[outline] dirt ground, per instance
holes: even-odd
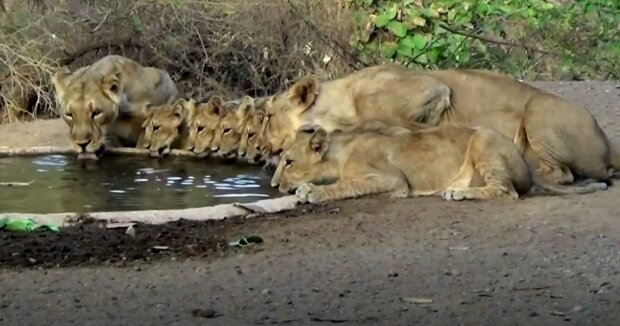
[[[596,194],[528,198],[514,202],[445,202],[436,197],[399,200],[372,198],[349,200],[322,206],[307,205],[283,214],[209,223],[177,222],[164,226],[137,225],[134,239],[120,229],[108,230],[90,225],[65,230],[60,234],[0,235],[0,325],[68,325],[188,325],[208,323],[218,325],[287,324],[294,325],[338,323],[377,325],[610,325],[620,317],[620,208],[616,204],[620,191],[618,184]],[[570,82],[564,83],[535,83],[581,104],[593,112],[609,137],[620,142],[620,83]],[[28,140],[14,140],[16,131],[26,135],[32,127],[0,126],[0,146],[52,144],[56,141],[43,133],[28,133]],[[262,236],[265,243],[230,249],[226,242],[254,234]],[[50,126],[61,121],[36,122]],[[152,246],[168,246],[165,251]],[[50,127],[56,135],[60,129]]]

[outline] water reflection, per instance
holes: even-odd
[[[162,160],[155,160],[144,157],[110,157],[98,162],[78,161],[69,156],[57,155],[48,155],[35,157],[0,158],[0,181],[25,182],[36,180],[30,187],[10,187],[0,188],[0,212],[19,212],[48,213],[74,211],[81,212],[118,210],[166,209],[208,206],[223,203],[248,202],[280,195],[269,186],[269,176],[260,171],[260,166],[222,164],[212,161],[168,157]]]

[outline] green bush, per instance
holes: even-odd
[[[356,10],[354,17],[356,29],[351,41],[363,61],[368,64],[395,62],[418,68],[432,69],[441,68],[489,68],[524,77],[543,78],[618,78],[620,74],[620,2],[616,0],[572,0],[556,1],[534,0],[348,0]]]

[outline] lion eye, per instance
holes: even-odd
[[[293,160],[287,159],[286,161],[286,165],[287,167],[291,166],[294,162]]]
[[[233,130],[230,128],[226,128],[225,130],[224,128],[224,133],[227,134],[231,132]]]
[[[72,113],[65,113],[65,116],[71,119],[73,118],[73,117]]]
[[[160,126],[159,125],[155,125],[154,127],[153,125],[153,131],[156,131],[160,129]]]
[[[249,138],[253,138],[256,134],[257,133],[249,133],[248,136]]]
[[[205,127],[204,126],[200,126],[198,127],[197,128],[197,132],[199,132],[199,133],[204,131],[205,129]]]

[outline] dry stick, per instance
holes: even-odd
[[[19,187],[28,186],[35,182],[35,180],[33,180],[29,182],[0,182],[0,186],[9,187]]]
[[[0,157],[15,156],[38,155],[65,154],[78,154],[75,150],[69,147],[62,147],[46,146],[44,147],[16,148],[0,148]],[[114,147],[110,148],[105,148],[105,154],[128,155],[148,155],[150,151],[147,149],[142,149],[126,147]],[[190,151],[174,149],[171,149],[168,155],[179,157],[198,157],[197,155]]]
[[[455,34],[461,35],[467,37],[477,39],[489,43],[500,45],[504,45],[514,47],[522,48],[527,50],[544,54],[552,54],[553,52],[548,51],[525,45],[507,41],[499,39],[495,39],[473,33],[475,30],[469,32],[460,31],[453,28],[445,24],[438,24],[443,28]]]

